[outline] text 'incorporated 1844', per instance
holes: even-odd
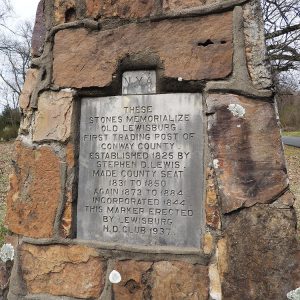
[[[202,99],[201,94],[170,94],[166,95],[133,95],[98,98],[83,98],[81,106],[78,205],[77,238],[107,242],[138,245],[149,245],[187,247],[199,247],[201,237],[203,185],[203,147],[204,143],[203,132]]]

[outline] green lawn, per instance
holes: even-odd
[[[289,132],[283,131],[282,134],[284,136],[299,137],[300,137],[300,131],[293,131]]]

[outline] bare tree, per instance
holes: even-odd
[[[17,130],[19,122],[19,117],[20,113],[18,107],[19,98],[25,79],[25,75],[30,63],[30,47],[32,32],[32,24],[29,22],[23,22],[17,27],[9,25],[13,22],[9,19],[13,17],[13,12],[9,2],[9,0],[0,0],[0,107],[1,117],[5,113],[7,119],[9,116],[9,122],[6,124]]]
[[[295,75],[295,71],[300,71],[300,0],[262,0],[262,5],[264,13],[266,34],[267,48],[273,71],[275,83],[279,84],[283,84],[287,82],[294,85],[299,89],[300,82],[299,78],[294,83]],[[300,72],[295,76],[299,76]]]
[[[10,14],[12,10],[9,0],[0,0],[0,25],[3,26],[4,26],[5,22],[4,22],[8,15],[10,15]]]
[[[0,39],[0,59],[2,63],[0,69],[0,79],[2,83],[0,87],[0,93],[2,96],[2,102],[4,101],[6,105],[8,104],[15,108],[18,106],[18,99],[22,89],[23,84],[25,80],[26,71],[30,65],[30,47],[32,32],[32,24],[29,22],[25,22],[13,33],[1,35],[3,36]]]

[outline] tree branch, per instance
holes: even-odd
[[[267,40],[270,39],[281,36],[285,34],[290,33],[295,31],[300,30],[300,24],[296,24],[294,25],[288,26],[280,30],[274,31],[275,32],[266,33],[265,37],[266,37]]]

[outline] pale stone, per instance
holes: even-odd
[[[23,110],[23,112],[20,123],[19,133],[24,134],[28,134],[30,131],[32,125],[33,115],[33,111],[29,109],[27,110]]]
[[[43,93],[39,98],[38,106],[38,110],[36,114],[35,122],[33,130],[33,141],[38,142],[52,140],[64,142],[70,138],[71,132],[72,121],[73,107],[73,94],[68,92],[61,91],[57,92],[48,91]]]
[[[210,234],[212,233],[206,233],[203,238],[203,250],[206,255],[208,255],[212,253],[214,244],[214,239],[212,235]]]
[[[33,92],[33,91],[37,84],[37,82],[39,71],[38,69],[29,69],[26,74],[26,78],[25,81],[19,100],[19,105],[22,110],[24,110],[28,109],[30,102],[30,98]]]
[[[228,268],[228,260],[227,243],[226,238],[223,238],[219,240],[217,244],[217,249],[216,253],[218,269],[221,280],[223,280],[224,274],[227,272]]]
[[[123,95],[132,94],[155,94],[156,92],[156,71],[146,70],[142,71],[128,71],[123,73],[122,78],[122,93]]]
[[[250,76],[252,80],[254,86],[259,89],[269,89],[272,85],[272,78],[269,63],[267,57],[267,53],[265,45],[265,31],[264,27],[263,16],[260,5],[259,1],[251,1],[244,5],[244,26],[246,53],[248,68]]]
[[[222,300],[222,293],[221,282],[218,267],[216,263],[209,265],[209,272],[210,286],[209,288],[210,292],[209,293],[212,300]]]

